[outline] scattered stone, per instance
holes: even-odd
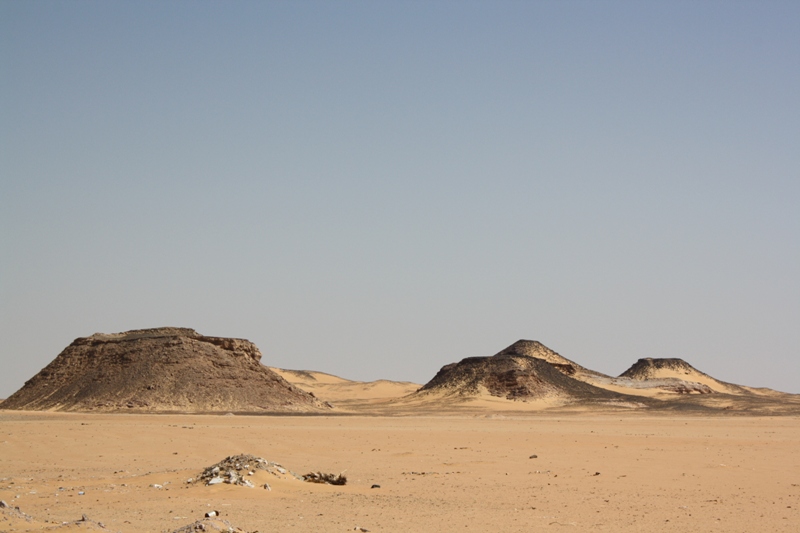
[[[600,474],[600,472],[595,472],[594,476],[599,476]]]
[[[529,456],[529,459],[534,459],[538,458],[538,455],[534,454]]]
[[[269,491],[271,491],[271,488],[269,484],[267,483],[266,482],[263,486],[263,488]]]
[[[382,487],[378,484],[374,484],[370,487],[373,489],[378,489]]]
[[[370,530],[366,528],[357,526],[352,529],[355,531],[359,531],[364,533],[368,533]]]
[[[332,473],[311,472],[302,477],[305,482],[335,485],[345,485],[347,481],[346,477],[343,472],[337,475]]]
[[[211,517],[191,523],[171,532],[174,533],[180,533],[213,532],[236,533],[247,533],[243,529],[236,527],[226,520],[218,518],[209,518]]]
[[[150,487],[158,489],[162,489],[164,487],[160,484],[151,484]]]
[[[196,479],[210,485],[225,483],[254,488],[254,484],[244,476],[253,476],[257,470],[264,470],[280,478],[287,473],[297,478],[303,479],[298,475],[288,471],[279,464],[262,458],[247,454],[240,454],[227,457],[218,463],[206,468]]]
[[[21,519],[30,522],[34,519],[33,518],[21,511],[19,506],[10,506],[7,502],[0,500],[0,522],[5,522],[7,519],[7,517],[12,517],[16,519]],[[8,531],[5,528],[1,531]]]
[[[205,518],[209,518],[218,516],[220,515],[219,511],[213,510],[205,513]]]

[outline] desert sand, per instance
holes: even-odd
[[[171,531],[199,519],[209,510],[219,510],[222,518],[247,531],[352,531],[355,526],[373,531],[781,531],[800,531],[800,421],[797,417],[685,416],[574,413],[557,416],[516,412],[445,417],[432,412],[409,417],[355,416],[247,416],[55,413],[0,411],[0,498],[32,518],[28,520],[0,512],[0,531],[46,530],[84,515],[112,531]],[[186,484],[208,466],[235,453],[250,453],[279,463],[295,473],[345,471],[349,484],[342,486],[318,485],[258,472],[251,478],[258,484],[269,483],[272,490],[226,485]],[[57,531],[98,527],[89,522],[77,522]]]
[[[469,357],[444,366],[426,385],[384,380],[363,383],[316,371],[264,368],[258,348],[247,340],[203,336],[191,329],[161,328],[79,338],[0,407],[0,531],[96,531],[190,533],[198,531],[396,532],[573,530],[578,531],[800,531],[800,396],[720,382],[680,359],[641,359],[618,378],[587,369],[535,341],[518,341],[492,357]],[[316,484],[303,480],[313,474],[347,477],[346,485]],[[213,466],[239,453],[255,456],[228,460],[221,471]],[[218,516],[198,524],[211,511]]]

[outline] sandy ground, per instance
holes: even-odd
[[[431,531],[800,531],[800,417],[690,417],[593,414],[537,415],[527,414],[399,417],[361,416],[300,417],[35,413],[0,411],[0,498],[34,518],[31,522],[0,512],[0,531],[40,530],[87,515],[113,531],[170,531],[189,523],[213,508],[233,524],[249,531],[352,531],[356,525],[374,532]],[[207,486],[184,483],[205,467],[235,453],[251,453],[279,463],[297,473],[346,471],[350,483],[343,487],[316,485],[259,472],[253,480],[271,485],[272,491],[227,485]]]
[[[352,381],[338,376],[316,371],[299,371],[268,367],[294,385],[328,402],[340,410],[356,412],[372,411],[375,407],[379,408],[389,400],[399,398],[412,393],[419,389],[422,385],[409,382],[401,382],[386,380],[380,380],[369,382]]]

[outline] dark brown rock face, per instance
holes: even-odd
[[[329,406],[290,384],[260,363],[261,353],[255,345],[247,340],[204,336],[188,328],[156,328],[113,334],[99,334],[77,339],[0,406],[5,409],[87,411],[138,410],[152,412],[311,412],[328,410]]]

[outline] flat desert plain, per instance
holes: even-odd
[[[528,413],[394,416],[241,416],[57,413],[0,411],[0,498],[31,518],[4,509],[0,517],[1,531],[75,530],[93,527],[91,522],[73,522],[83,515],[115,532],[170,531],[194,522],[212,509],[241,530],[267,532],[277,531],[342,532],[362,528],[373,532],[436,531],[678,531],[800,532],[800,419],[796,417],[695,416],[573,413],[560,415]],[[349,478],[346,486],[317,485],[260,471],[251,477],[258,488],[185,482],[225,457],[241,452],[260,456],[300,475],[313,471],[344,473]]]

